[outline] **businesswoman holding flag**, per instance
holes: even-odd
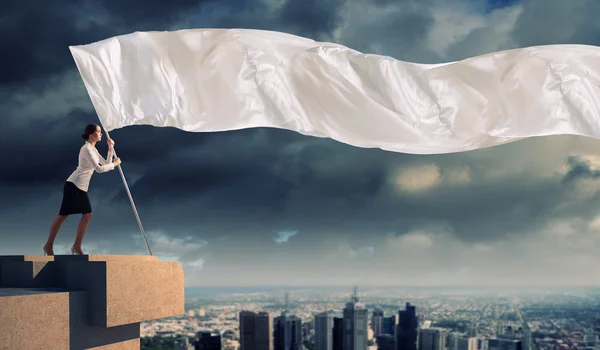
[[[78,161],[78,166],[75,170],[67,179],[64,185],[62,203],[58,214],[52,223],[48,239],[43,248],[45,255],[54,255],[53,246],[55,240],[62,225],[68,216],[74,214],[83,214],[82,218],[78,226],[75,241],[71,249],[72,255],[83,255],[81,248],[83,238],[92,216],[92,210],[89,198],[87,193],[91,177],[94,171],[101,173],[113,170],[117,166],[121,163],[119,157],[113,160],[114,154],[114,142],[110,137],[107,141],[109,149],[106,160],[101,156],[95,146],[102,138],[101,127],[95,124],[90,124],[85,127],[84,133],[80,136],[86,141],[80,149]]]

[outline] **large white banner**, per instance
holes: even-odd
[[[326,137],[358,147],[374,147],[397,152],[420,154],[438,154],[473,150],[536,136],[569,134],[600,138],[600,48],[595,46],[563,45],[530,47],[498,52],[454,62],[435,64],[410,63],[379,55],[367,54],[333,43],[320,42],[280,32],[240,29],[195,29],[170,32],[138,32],[70,48],[93,104],[104,127],[108,131],[134,125],[151,125],[157,127],[173,127],[192,132],[212,132],[257,127],[281,128],[316,137]]]

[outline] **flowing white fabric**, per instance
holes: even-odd
[[[331,138],[350,145],[414,154],[437,154],[466,151],[493,146],[535,136],[570,134],[600,138],[600,47],[580,45],[560,45],[531,47],[498,52],[454,62],[435,64],[421,64],[405,62],[381,55],[365,54],[334,43],[324,43],[280,32],[242,29],[196,29],[170,32],[138,32],[70,48],[89,95],[103,125],[107,131],[134,125],[151,125],[157,127],[172,127],[191,132],[212,132],[257,127],[270,127],[292,130],[305,135]]]

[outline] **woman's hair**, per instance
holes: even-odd
[[[87,141],[90,135],[96,132],[96,130],[98,126],[95,124],[88,124],[85,129],[83,134],[81,136],[83,139]]]

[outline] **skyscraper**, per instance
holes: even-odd
[[[496,335],[497,337],[501,337],[503,334],[503,323],[501,319],[499,319],[498,321],[497,319],[496,330]]]
[[[288,315],[285,311],[280,316],[275,318],[274,333],[274,350],[302,350],[302,323],[300,318],[294,315]],[[263,349],[255,349],[259,350]]]
[[[255,320],[255,336],[256,350],[274,350],[273,337],[273,320],[271,314],[264,312],[257,312]]]
[[[396,327],[396,342],[397,350],[416,350],[417,346],[418,326],[418,322],[416,314],[416,308],[407,302],[405,311],[400,310],[398,323]]]
[[[333,320],[331,315],[329,315],[325,312],[315,315],[315,350],[333,350]]]
[[[221,350],[221,338],[220,334],[213,334],[208,331],[201,331],[197,333],[197,337],[195,346],[195,350]]]
[[[478,349],[478,345],[477,338],[473,337],[458,337],[457,342],[457,350],[476,350]]]
[[[374,333],[374,337],[376,337],[382,334],[383,334],[383,322],[384,314],[383,310],[379,309],[375,309],[372,314],[371,327]]]
[[[531,331],[527,324],[523,332],[523,339],[522,337],[523,343],[523,350],[530,350],[531,346]]]
[[[344,333],[343,346],[343,350],[366,350],[368,345],[368,311],[359,300],[356,289],[355,287],[351,302],[347,303],[343,311]]]
[[[344,327],[343,318],[335,317],[334,316],[333,323],[333,336],[332,338],[333,350],[343,350],[344,331]]]
[[[397,323],[396,316],[397,315],[391,315],[391,316],[383,318],[382,333],[383,334],[394,335],[395,333],[395,328]]]
[[[429,328],[427,329],[421,329],[418,339],[418,350],[446,350],[446,332],[444,329],[436,328]],[[460,340],[459,345],[460,347]]]
[[[450,350],[458,350],[458,338],[461,336],[457,333],[453,332],[454,333],[450,333],[447,338],[447,349]]]
[[[256,346],[255,337],[255,329],[256,313],[249,311],[241,311],[239,314],[239,324],[240,350],[258,350]]]
[[[377,347],[378,350],[395,350],[395,345],[394,336],[390,334],[383,334],[381,335],[376,337]]]
[[[467,335],[469,337],[477,337],[477,329],[475,325],[473,325],[468,328]]]
[[[240,330],[240,350],[273,350],[273,324],[271,314],[264,312],[255,313],[250,311],[241,311],[239,316]]]

